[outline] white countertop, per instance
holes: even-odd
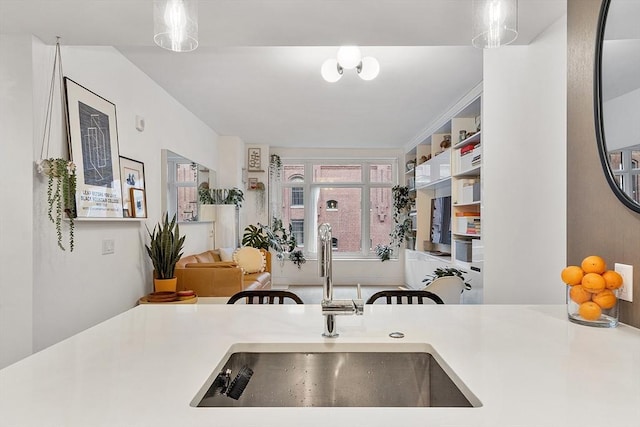
[[[142,305],[27,358],[0,371],[0,425],[13,427],[184,426],[325,426],[335,424],[355,426],[525,426],[636,427],[640,425],[640,330],[623,325],[611,330],[574,325],[566,319],[566,306],[491,306],[487,305],[367,306],[364,316],[338,316],[339,343],[429,343],[484,405],[479,408],[195,408],[188,405],[233,343],[320,343],[334,340],[322,338],[322,318],[319,305],[262,306],[201,304],[187,305]],[[390,331],[403,331],[406,337],[400,341],[388,337]]]

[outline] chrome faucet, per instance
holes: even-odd
[[[323,298],[321,303],[322,311],[324,318],[324,331],[322,335],[325,337],[334,338],[340,335],[336,332],[335,315],[363,315],[364,305],[361,295],[361,291],[360,284],[357,285],[357,298],[349,300],[333,300],[333,294],[332,271],[332,230],[330,224],[324,223],[318,227],[319,245],[318,255],[319,272],[320,276],[325,278],[323,289]]]

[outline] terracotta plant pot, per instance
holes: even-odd
[[[177,278],[175,277],[170,279],[154,279],[154,292],[176,292],[177,284]]]

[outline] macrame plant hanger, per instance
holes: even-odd
[[[75,189],[76,183],[75,164],[70,160],[68,117],[65,93],[63,85],[63,75],[60,45],[60,37],[57,37],[51,78],[45,117],[40,159],[37,163],[38,172],[48,177],[47,195],[48,207],[48,217],[56,226],[57,242],[60,249],[66,250],[62,243],[62,219],[64,215],[69,219],[69,248],[72,252],[74,248]],[[61,158],[55,158],[49,157],[49,151],[56,83],[57,82],[60,95],[63,127],[62,132],[66,150]]]

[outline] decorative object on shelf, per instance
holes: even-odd
[[[132,209],[131,210],[133,217],[138,218],[147,218],[146,199],[145,190],[140,188],[130,188],[130,197]]]
[[[293,262],[297,267],[299,269],[301,269],[302,264],[306,263],[306,259],[302,251],[302,250],[297,249],[299,250],[295,250],[289,254],[289,260]]]
[[[280,156],[276,154],[273,154],[270,156],[269,171],[270,178],[275,179],[280,179],[282,170],[282,162]]]
[[[406,166],[407,172],[408,172],[414,169],[416,164],[414,160],[413,160],[406,162]]]
[[[342,78],[345,69],[355,69],[359,77],[366,81],[375,79],[379,73],[380,69],[379,62],[373,57],[362,57],[360,50],[357,46],[341,46],[338,50],[336,59],[332,58],[327,59],[322,65],[321,70],[321,74],[324,80],[331,83],[336,82]]]
[[[174,274],[176,262],[181,258],[184,242],[186,236],[180,236],[176,215],[174,215],[171,221],[168,220],[168,213],[165,213],[164,219],[155,226],[151,232],[146,226],[150,239],[150,244],[145,246],[147,253],[151,260],[154,268],[154,286],[155,292],[168,291],[176,292],[176,288],[177,280]]]
[[[63,115],[62,120],[67,123],[65,104],[65,94],[62,89],[63,81],[62,60],[60,46],[60,37],[56,41],[52,75],[46,113],[44,119],[44,126],[40,160],[36,162],[37,172],[47,177],[47,188],[48,218],[56,227],[57,241],[58,247],[62,250],[66,250],[62,243],[62,220],[65,215],[69,220],[69,248],[72,252],[74,248],[74,220],[76,216],[76,208],[75,195],[77,182],[76,171],[76,166],[72,161],[62,158],[49,157],[49,147],[51,126],[53,117],[53,107],[55,88],[57,82],[61,99],[61,111]],[[68,150],[68,134],[65,134],[65,145]]]
[[[451,267],[446,268],[436,268],[431,275],[427,275],[422,281],[427,287],[435,279],[441,277],[452,276],[456,276],[460,278],[464,283],[464,290],[472,290],[471,284],[467,282],[464,276],[465,272],[455,268]]]
[[[473,20],[473,32],[472,45],[478,48],[495,48],[512,43],[518,36],[518,0],[473,0],[472,6]]]
[[[458,142],[462,142],[463,141],[467,138],[468,135],[466,130],[461,130],[460,129],[459,134]]]
[[[242,207],[242,203],[244,200],[244,195],[243,191],[236,187],[229,189],[212,189],[208,188],[208,184],[206,185],[201,184],[198,191],[200,204],[211,205],[226,205],[231,204],[235,205],[239,208]]]
[[[431,155],[430,153],[428,156],[421,156],[419,164],[425,163],[426,161],[430,160],[432,156]]]
[[[379,259],[383,262],[390,259],[390,258],[393,253],[393,249],[390,245],[386,245],[378,244],[375,247],[375,252]]]
[[[450,147],[451,145],[451,135],[444,135],[443,138],[442,142],[440,144],[440,148],[442,148],[444,150]]]
[[[77,216],[83,218],[123,218],[123,211],[120,178],[119,153],[115,105],[68,78],[64,78],[67,101],[68,126],[72,159],[77,166],[76,173],[78,182],[76,208]]]
[[[257,188],[258,182],[258,178],[248,178],[248,189],[251,190],[256,190]]]
[[[261,165],[261,149],[253,147],[248,149],[248,172],[262,172]]]
[[[154,37],[154,42],[161,47],[176,52],[187,52],[195,50],[198,45],[198,4],[197,0],[154,0],[153,5]]]
[[[130,189],[135,188],[145,190],[144,163],[126,157],[120,156],[120,173],[122,190],[123,204],[123,214],[125,209],[128,213],[123,216],[128,217],[136,217],[133,213],[133,208],[130,202]]]

